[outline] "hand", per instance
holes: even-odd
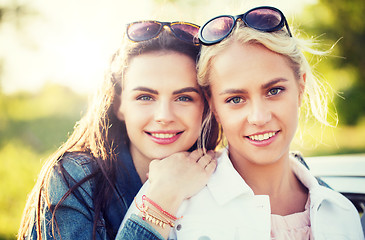
[[[190,153],[188,152],[182,152],[176,153],[162,160],[155,160],[150,163],[149,177],[150,185],[146,194],[151,199],[172,213],[176,212],[183,200],[191,197],[200,191],[205,186],[216,167],[217,163],[215,157],[214,159],[215,153],[211,150],[207,154],[203,154],[202,150],[196,150]]]

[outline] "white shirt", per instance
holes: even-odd
[[[252,190],[241,177],[235,169],[229,159],[227,150],[224,150],[218,160],[218,166],[208,183],[200,192],[188,200],[184,201],[176,216],[183,216],[181,220],[176,221],[175,226],[171,231],[169,239],[190,240],[198,240],[263,239],[267,240],[271,238],[270,234],[271,230],[271,212],[269,195],[255,195]],[[317,181],[303,165],[293,158],[290,161],[292,169],[300,181],[309,189],[310,203],[310,215],[312,232],[315,239],[364,239],[359,216],[356,209],[349,200],[340,194],[325,187],[319,185]],[[125,217],[126,220],[132,213],[138,214],[138,210],[133,203]],[[148,186],[147,182],[141,189],[136,198],[140,201]]]

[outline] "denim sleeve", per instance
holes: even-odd
[[[152,227],[135,214],[132,214],[131,216],[126,222],[122,229],[120,229],[117,235],[116,239],[121,240],[137,239],[152,240],[163,240],[164,238]]]
[[[63,157],[62,166],[66,171],[70,175],[65,177],[60,171],[60,164],[53,169],[51,176],[50,183],[48,187],[50,204],[50,209],[46,202],[44,205],[44,216],[41,217],[41,229],[42,239],[47,240],[59,239],[66,240],[76,239],[79,240],[88,240],[93,239],[94,211],[93,194],[95,181],[91,180],[86,181],[79,186],[75,191],[64,199],[55,212],[55,221],[50,210],[55,208],[55,207],[73,185],[92,173],[91,160],[89,156],[85,155],[70,155]],[[126,225],[123,231],[115,238],[120,240],[147,239],[163,239],[159,233],[141,219],[135,216]],[[105,226],[105,220],[100,217],[96,228],[95,239],[100,240],[110,240],[111,238],[107,233]],[[31,233],[25,238],[33,240],[37,239],[36,224],[30,225]]]
[[[61,239],[65,240],[69,239],[88,240],[92,239],[93,232],[94,210],[92,195],[92,184],[90,180],[85,182],[78,187],[74,193],[67,196],[61,204],[60,204],[55,212],[54,219],[50,210],[55,208],[70,188],[77,182],[81,180],[85,177],[91,174],[90,169],[86,166],[90,161],[90,157],[76,156],[66,156],[62,162],[62,167],[66,170],[69,175],[65,177],[60,171],[60,165],[58,165],[53,169],[48,187],[50,204],[44,203],[44,215],[41,219],[41,227],[42,239]],[[102,220],[98,225],[96,233],[96,239],[108,239]],[[35,227],[33,227],[32,235],[30,239],[36,239],[36,234]]]

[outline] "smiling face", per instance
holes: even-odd
[[[131,143],[130,146],[131,153],[134,160],[150,161],[154,159],[159,159],[164,158],[176,152],[188,150],[197,140],[201,126],[204,106],[202,95],[196,79],[196,69],[194,60],[188,56],[170,51],[168,52],[155,52],[143,54],[132,59],[129,65],[123,84],[121,104],[116,111],[117,118],[125,121],[127,132]]]
[[[228,141],[231,160],[237,164],[243,161],[254,164],[269,164],[288,157],[289,147],[296,131],[298,120],[298,110],[301,99],[301,93],[304,88],[304,74],[300,80],[296,79],[287,59],[281,55],[277,54],[258,44],[247,44],[241,45],[235,42],[213,60],[211,71],[210,88],[212,93],[211,104],[218,120],[222,125],[224,134]]]

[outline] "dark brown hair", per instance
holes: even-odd
[[[123,141],[128,142],[125,124],[119,120],[114,113],[113,106],[120,98],[122,91],[122,84],[125,73],[132,58],[139,55],[155,51],[172,51],[184,54],[197,61],[200,49],[198,46],[181,41],[176,38],[168,31],[163,30],[158,37],[147,41],[139,42],[133,42],[124,37],[122,45],[112,57],[109,71],[106,74],[102,85],[84,117],[77,123],[72,134],[64,144],[46,161],[41,171],[36,184],[29,196],[24,210],[18,235],[18,239],[23,239],[32,230],[33,224],[36,224],[37,235],[37,239],[42,239],[41,228],[41,220],[44,215],[45,205],[52,213],[54,218],[58,206],[82,184],[95,177],[97,185],[92,197],[95,206],[94,215],[93,239],[95,239],[97,222],[103,214],[108,205],[108,201],[115,192],[115,187],[116,177],[115,168],[117,161],[116,151],[117,144]],[[64,155],[73,152],[79,154],[86,154],[92,157],[96,167],[96,171],[79,182],[73,182],[72,185],[56,206],[51,208],[49,192],[48,191],[51,173],[56,170],[60,172],[65,180],[71,177],[69,173],[63,168],[62,161]],[[211,129],[209,139],[199,139],[198,142],[203,142],[205,149],[214,149],[217,142],[218,131],[217,124],[214,122],[209,125]],[[205,99],[204,118],[209,111],[208,105]],[[109,237],[112,237],[115,233],[108,232],[108,226],[106,226]],[[57,229],[57,224],[54,220],[56,226],[51,230]],[[34,217],[34,209],[36,213]]]

